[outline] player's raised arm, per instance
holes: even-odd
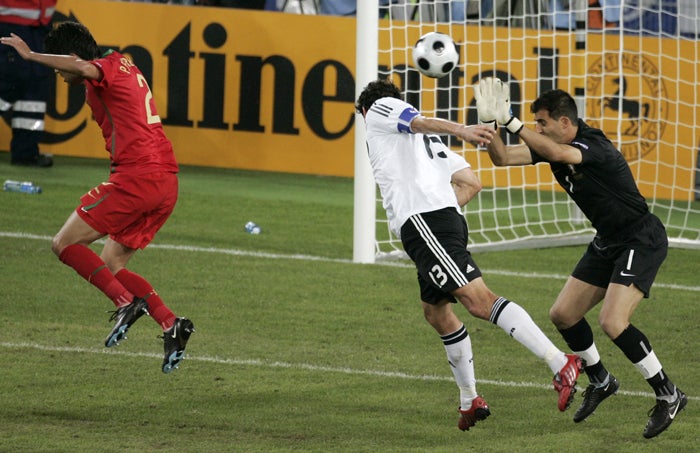
[[[0,43],[13,47],[24,60],[35,62],[54,69],[57,71],[72,74],[87,79],[97,80],[101,78],[101,74],[98,68],[90,63],[74,55],[59,55],[40,53],[32,51],[29,47],[20,37],[13,33],[8,37],[0,37]]]
[[[416,133],[433,134],[443,135],[448,134],[452,135],[466,142],[484,146],[490,142],[494,135],[493,129],[484,125],[473,125],[469,126],[438,118],[432,118],[421,116],[417,116],[411,123],[411,130]]]

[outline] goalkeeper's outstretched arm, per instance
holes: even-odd
[[[529,149],[541,156],[548,161],[553,162],[558,162],[572,164],[579,164],[582,160],[582,156],[581,151],[577,148],[567,144],[558,142],[547,136],[534,130],[527,128],[523,128],[518,134]],[[571,140],[575,137],[575,133],[572,134]],[[567,138],[561,138],[562,141],[570,139]]]
[[[533,162],[531,151],[541,156],[549,162],[558,162],[576,164],[582,162],[582,156],[581,151],[570,145],[558,143],[547,137],[527,127],[523,127],[517,134],[525,144],[514,145],[506,146],[497,134],[487,147],[487,150],[492,161],[497,166],[511,166],[532,164]]]
[[[509,85],[497,78],[487,77],[482,79],[473,86],[479,122],[494,125],[498,124],[506,128],[510,134],[517,135],[526,145],[506,146],[497,135],[487,147],[491,160],[498,166],[524,165],[533,163],[531,151],[541,156],[549,162],[580,163],[582,159],[580,151],[575,147],[568,145],[576,136],[577,124],[568,117],[562,114],[557,120],[550,117],[548,112],[536,112],[537,130],[525,127],[519,119],[513,116],[510,101]]]
[[[506,146],[498,134],[496,134],[489,145],[487,145],[487,150],[490,158],[495,166],[512,166],[533,164],[532,156],[529,149],[526,145],[516,145]]]

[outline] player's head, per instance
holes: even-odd
[[[574,100],[569,94],[562,90],[551,90],[540,95],[532,104],[531,109],[536,123],[535,130],[539,133],[548,137],[557,143],[569,143],[575,138],[578,128],[578,116],[576,104]]]
[[[73,54],[86,61],[92,60],[100,57],[100,50],[89,30],[83,25],[77,22],[68,22],[61,23],[51,30],[45,39],[45,50],[47,53],[61,55],[69,55]]]
[[[546,110],[552,119],[557,120],[563,116],[567,117],[574,125],[578,120],[578,113],[576,104],[573,98],[566,92],[559,89],[555,89],[543,93],[531,104],[531,112],[536,113],[542,110]]]
[[[355,110],[361,114],[369,110],[373,103],[379,99],[386,97],[391,97],[399,99],[402,99],[400,89],[389,80],[383,79],[378,79],[368,84],[363,90],[359,96],[355,105]]]

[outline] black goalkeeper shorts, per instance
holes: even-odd
[[[595,286],[607,289],[608,283],[615,283],[627,286],[633,284],[643,292],[645,299],[649,297],[651,287],[659,269],[667,255],[668,241],[665,229],[661,221],[654,215],[649,213],[632,227],[612,238],[603,238],[596,236],[587,249],[572,273],[573,277]]]

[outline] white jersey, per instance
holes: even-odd
[[[413,132],[409,124],[421,114],[411,105],[397,98],[386,97],[376,101],[366,114],[367,141],[369,157],[375,180],[379,186],[390,227],[399,238],[401,226],[413,215],[449,207],[459,210],[457,198],[451,184],[451,177],[455,172],[471,166],[461,156],[451,151],[442,141],[438,135],[427,135]]]

